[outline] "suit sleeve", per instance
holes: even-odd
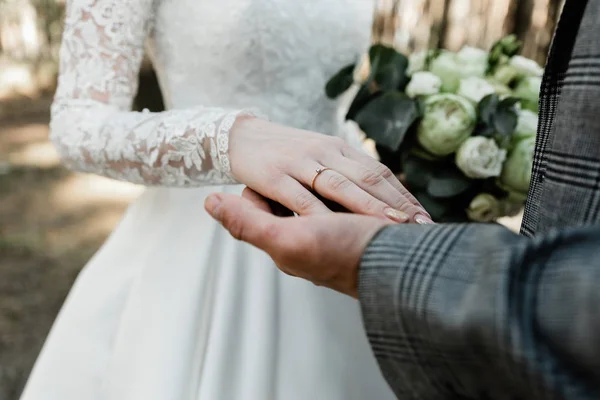
[[[532,239],[519,236],[499,226],[470,225],[402,225],[386,228],[375,237],[364,254],[360,271],[359,295],[368,338],[384,375],[400,399],[481,398],[599,398],[600,391],[600,228],[590,228],[559,232]]]

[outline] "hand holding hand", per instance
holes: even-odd
[[[371,157],[349,146],[342,139],[282,126],[258,119],[245,117],[237,120],[230,133],[229,155],[232,173],[236,179],[262,195],[279,203],[300,215],[322,214],[331,212],[315,194],[334,202],[355,213],[377,216],[399,223],[408,222],[431,223],[430,216],[413,196],[406,190],[389,169]]]
[[[242,197],[226,194],[213,194],[206,199],[205,207],[209,214],[219,221],[235,238],[249,243],[267,252],[282,271],[290,275],[306,279],[317,285],[328,287],[356,298],[358,294],[358,269],[363,252],[369,242],[378,231],[393,222],[380,218],[349,214],[328,213],[304,217],[278,217],[272,214],[269,206],[263,197],[246,188]]]

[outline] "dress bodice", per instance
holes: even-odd
[[[336,104],[324,97],[324,86],[328,78],[343,66],[355,61],[368,46],[374,1],[370,0],[208,0],[164,0],[157,5],[150,48],[157,68],[165,97],[170,107],[183,108],[199,104],[231,108],[257,108],[276,122],[333,135],[332,127]]]

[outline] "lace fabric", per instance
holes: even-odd
[[[75,0],[68,3],[66,20],[60,55],[60,71],[58,87],[51,113],[51,138],[66,164],[74,169],[140,184],[183,187],[215,184],[236,183],[229,170],[228,143],[230,130],[239,115],[258,116],[252,111],[202,107],[153,113],[129,111],[137,89],[137,77],[142,59],[145,40],[152,28],[154,0],[127,1],[121,0]]]

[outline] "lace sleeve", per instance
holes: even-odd
[[[137,90],[137,77],[143,54],[143,47],[153,19],[153,0],[69,0],[67,7],[67,13],[60,56],[60,70],[58,87],[51,113],[50,137],[65,163],[72,168],[144,185],[195,186],[236,182],[230,174],[228,154],[228,133],[238,115],[253,115],[249,112],[204,107],[155,113],[130,111],[132,102]]]

